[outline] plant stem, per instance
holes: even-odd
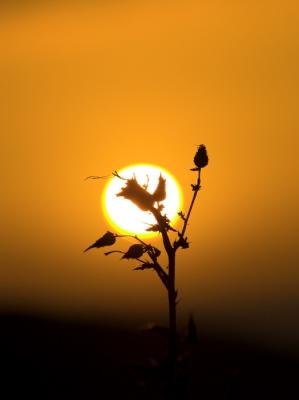
[[[191,201],[187,215],[185,219],[182,231],[180,234],[181,237],[184,237],[185,232],[187,228],[188,223],[193,207],[194,204],[198,193],[199,192],[201,179],[200,177],[201,169],[199,169],[198,172],[197,183],[196,183],[194,191],[192,200]]]
[[[160,211],[152,207],[151,211],[158,223],[162,237],[165,250],[166,250],[168,257],[170,257],[173,251],[173,247],[172,246],[167,232],[165,228],[165,223],[161,214]]]
[[[176,300],[175,277],[175,250],[171,243],[165,226],[165,222],[159,210],[153,208],[152,212],[156,219],[159,225],[160,231],[162,235],[164,247],[166,251],[168,258],[168,285],[167,289],[168,293],[169,323],[169,368],[170,378],[173,382],[175,372],[175,368],[177,353],[177,341],[176,318]]]
[[[168,294],[169,316],[169,354],[170,372],[172,378],[174,375],[175,366],[177,353],[177,343],[176,320],[176,300],[175,277],[175,254],[174,250],[169,258],[169,269],[168,290]]]

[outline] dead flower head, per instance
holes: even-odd
[[[126,182],[126,186],[121,189],[121,192],[117,194],[117,196],[121,196],[128,200],[132,201],[132,202],[142,210],[145,211],[150,211],[152,208],[155,201],[155,200],[152,195],[148,192],[141,186],[139,184],[137,181],[135,176],[133,176],[133,178],[127,180]]]
[[[166,179],[162,177],[162,176],[160,173],[158,185],[153,194],[153,197],[155,201],[160,202],[166,199]]]

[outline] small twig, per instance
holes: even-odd
[[[140,239],[137,235],[123,235],[115,234],[115,237],[123,238],[124,237],[129,237],[134,239],[138,241],[145,246],[148,246],[145,242]]]
[[[105,252],[104,255],[106,255],[106,256],[111,254],[114,253],[118,253],[125,254],[125,252],[118,250],[112,250],[114,251]]]
[[[177,213],[180,218],[181,218],[184,222],[186,218],[185,217],[184,213],[181,211]]]
[[[105,175],[107,176],[89,176],[84,179],[84,180],[93,179],[105,179],[110,177],[110,175]]]
[[[113,251],[106,252],[103,254],[107,256],[113,253],[117,253],[126,254],[126,252],[118,250],[115,250]],[[133,259],[131,260],[136,260],[142,263],[148,263],[148,261],[147,260],[143,260],[139,258],[130,258],[130,260]],[[129,261],[129,258],[128,259]]]
[[[117,171],[114,171],[112,174],[113,176],[118,178],[122,180],[127,180],[127,179],[120,176]]]

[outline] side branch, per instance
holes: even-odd
[[[143,241],[136,235],[125,235],[115,234],[115,237],[121,238],[126,237],[132,238],[136,240],[145,246],[147,246],[147,244]]]

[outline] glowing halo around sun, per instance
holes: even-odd
[[[117,195],[125,185],[127,181],[114,177],[108,181],[103,194],[103,207],[105,215],[111,226],[116,229],[118,233],[145,236],[153,236],[158,234],[146,231],[149,226],[157,222],[151,213],[147,211],[143,211],[130,201],[122,197],[117,197]],[[160,167],[148,164],[136,164],[124,168],[118,171],[119,176],[126,179],[130,179],[135,175],[138,183],[142,186],[148,184],[147,191],[153,193],[157,186],[160,174],[166,181],[166,199],[160,203],[164,206],[162,213],[167,215],[173,225],[178,217],[177,213],[182,209],[182,194],[181,189],[178,183],[171,173]]]

